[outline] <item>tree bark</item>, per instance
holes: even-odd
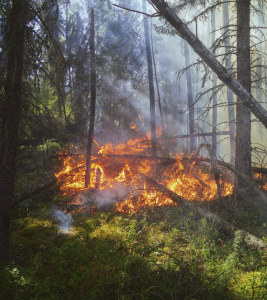
[[[10,212],[10,208],[14,193],[14,188],[16,164],[16,157],[18,142],[18,133],[21,109],[20,108],[22,86],[23,64],[24,40],[24,35],[26,27],[25,12],[28,8],[29,4],[27,0],[13,0],[13,3],[7,25],[6,26],[5,41],[7,49],[7,55],[6,76],[4,86],[4,97],[1,134],[0,137],[0,191],[0,262],[7,262],[9,258],[9,234]]]
[[[256,37],[258,38],[255,43],[259,43],[257,46],[258,53],[256,55],[258,56],[256,64],[258,65],[256,69],[256,76],[255,80],[258,80],[256,86],[257,84],[256,97],[257,101],[262,102],[262,89],[261,91],[262,85],[262,76],[263,72],[262,63],[263,63],[262,54],[265,49],[263,51],[263,45],[261,41],[261,40],[265,38],[262,35],[262,29],[258,29],[258,32],[256,32]],[[264,27],[264,23],[263,10],[264,7],[263,0],[259,0],[258,3],[258,11],[259,9],[258,18],[258,27]]]
[[[194,50],[212,70],[216,73],[218,78],[227,86],[241,99],[243,103],[260,121],[267,129],[267,112],[255,99],[246,89],[240,82],[230,75],[226,69],[222,65],[211,53],[203,44],[192,32],[182,21],[170,8],[167,3],[163,0],[151,0],[152,3],[157,7],[159,14],[165,18],[177,31],[179,35],[189,43],[189,44]]]
[[[251,93],[251,78],[250,55],[250,0],[236,0],[237,8],[237,79],[248,92]],[[251,160],[251,114],[249,109],[243,104],[238,97],[236,108],[236,156],[235,167],[244,175],[252,179]],[[248,187],[247,182],[242,177],[237,175],[235,185],[235,190],[242,194],[240,196],[248,195],[248,192],[252,192]]]
[[[86,162],[85,184],[85,187],[88,187],[90,183],[91,160],[91,156],[93,141],[94,129],[95,117],[96,95],[96,75],[95,56],[94,35],[94,9],[92,9],[91,12],[91,21],[90,38],[91,60],[91,100],[90,117],[90,121],[88,137],[87,145]]]
[[[256,84],[256,97],[257,101],[263,105],[263,93],[262,89],[263,79],[263,68],[262,66],[264,61],[263,59],[263,55],[262,55],[265,51],[265,49],[263,49],[263,43],[262,41],[266,38],[262,35],[263,29],[258,29],[258,33],[257,31],[256,34],[257,38],[256,43],[258,43],[257,48],[257,52],[256,54],[258,57],[256,64],[258,65],[256,69],[256,75],[253,80],[258,80]],[[258,11],[259,9],[258,16],[258,27],[265,27],[264,22],[263,10],[264,6],[263,0],[259,0],[258,3]],[[258,123],[256,125],[257,131],[258,129],[261,136],[265,133],[264,132],[262,124]]]
[[[230,154],[231,160],[232,162],[235,158],[235,147],[236,149],[235,140],[236,129],[235,126],[235,114],[233,94],[232,90],[230,90],[227,86],[227,91],[228,113],[229,122],[230,140]],[[230,49],[230,45],[229,24],[229,7],[228,2],[224,2],[223,5],[223,24],[225,28],[224,31],[225,31],[226,45],[226,52],[231,50]],[[231,74],[232,69],[231,58],[231,54],[227,54],[229,55],[226,55],[226,68]]]
[[[193,135],[195,132],[194,112],[194,105],[193,92],[191,74],[190,69],[187,69],[186,73],[187,89],[187,101],[189,112],[189,124],[190,144],[190,149],[191,151],[195,149],[196,149],[196,139]],[[189,48],[188,44],[185,40],[184,42],[185,54],[185,68],[189,67],[190,63],[189,52]]]
[[[213,153],[216,158],[217,154],[217,138],[216,134],[217,120],[217,93],[215,93],[213,97],[212,119],[212,128],[213,132],[212,139],[212,147]],[[211,45],[213,45],[215,41],[215,9],[213,9],[211,13],[211,31],[212,29],[211,36]],[[215,73],[213,73],[213,88],[215,88],[217,85],[217,77]],[[215,0],[213,0],[212,3],[213,6],[215,1]],[[216,53],[214,52],[213,52],[214,54]],[[213,91],[214,94],[214,89]]]
[[[151,134],[151,144],[152,156],[157,156],[156,139],[156,131],[155,110],[155,98],[154,91],[153,74],[153,70],[152,59],[150,41],[149,34],[148,21],[146,17],[144,20],[145,44],[146,44],[146,50],[148,69],[149,92],[150,96],[150,114]],[[146,4],[146,0],[142,0],[143,10],[144,13],[147,13]]]
[[[62,104],[61,93],[61,89],[60,74],[58,73],[59,71],[57,66],[56,68],[56,84],[57,94],[58,110],[59,118],[63,117],[62,116]]]
[[[266,53],[264,56],[264,67],[265,65],[264,72],[264,85],[263,85],[265,89],[266,92],[267,90],[267,72],[266,63],[267,65]],[[263,7],[264,19],[263,17],[264,24],[263,22],[263,27],[265,27],[267,23],[266,21],[266,17],[267,9],[265,4]],[[267,95],[265,92],[264,95],[264,105],[263,105],[266,110],[267,108]],[[263,45],[264,49],[266,49],[266,40]]]

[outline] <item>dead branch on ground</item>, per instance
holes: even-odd
[[[138,173],[146,179],[147,183],[154,187],[158,190],[160,190],[163,195],[171,199],[178,204],[182,204],[190,209],[195,209],[201,217],[206,219],[210,222],[217,225],[218,228],[223,230],[229,234],[230,236],[234,236],[236,231],[239,231],[244,241],[248,246],[261,249],[265,249],[266,245],[263,241],[251,234],[246,231],[240,229],[226,221],[222,219],[216,215],[197,206],[193,203],[186,200],[177,194],[151,178],[143,174]]]
[[[30,190],[15,197],[12,200],[10,207],[12,209],[18,204],[24,201],[30,197],[35,195],[52,186],[56,184],[57,182],[57,178],[53,178],[53,179],[46,182]]]

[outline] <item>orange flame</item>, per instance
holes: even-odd
[[[164,196],[158,191],[147,189],[146,184],[140,180],[137,173],[142,173],[148,176],[159,176],[165,186],[179,195],[188,200],[214,200],[217,196],[217,185],[210,170],[198,167],[191,168],[182,161],[182,156],[176,155],[177,163],[164,166],[156,160],[142,158],[141,156],[149,154],[151,148],[144,138],[130,139],[127,143],[116,145],[107,144],[101,147],[98,152],[98,156],[92,156],[92,171],[90,175],[90,189],[94,189],[96,184],[96,172],[98,168],[102,171],[99,188],[101,190],[112,188],[118,181],[129,187],[130,192],[125,201],[116,203],[116,211],[129,213],[138,211],[141,207],[152,206],[175,205],[172,200]],[[55,175],[61,183],[61,190],[64,195],[70,195],[87,189],[84,187],[85,169],[85,155],[72,156],[62,157],[63,163],[61,171]],[[229,182],[221,180],[222,196],[231,195],[234,186]],[[126,154],[133,157],[122,156]],[[118,156],[112,157],[113,153]]]

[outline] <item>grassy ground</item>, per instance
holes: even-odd
[[[51,208],[63,199],[49,192],[36,197],[37,202],[29,208],[22,206],[14,210],[11,223],[11,262],[0,270],[0,299],[107,299],[213,299],[267,299],[267,253],[247,248],[238,234],[232,239],[220,232],[204,219],[199,219],[194,211],[188,211],[182,207],[167,207],[142,210],[135,214],[116,214],[111,210],[99,211],[95,214],[87,213],[75,214],[72,234],[59,234]],[[258,227],[265,227],[262,222]]]

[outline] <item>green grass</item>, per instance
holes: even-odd
[[[247,248],[237,232],[234,239],[227,237],[204,219],[198,219],[194,211],[188,211],[181,207],[169,207],[146,209],[130,215],[99,211],[94,215],[87,213],[74,215],[74,233],[70,235],[59,235],[51,210],[51,201],[41,201],[29,209],[21,207],[14,211],[11,223],[11,251],[12,261],[0,270],[0,299],[107,299],[192,299],[267,299],[267,253]],[[61,200],[56,195],[53,204]]]

